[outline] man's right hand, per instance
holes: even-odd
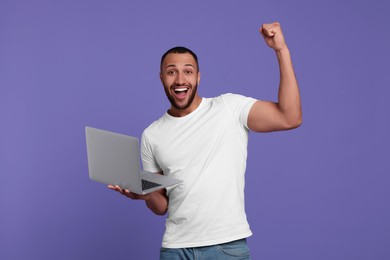
[[[144,200],[148,208],[156,214],[159,215],[163,215],[167,212],[168,206],[168,198],[166,194],[166,189],[161,189],[150,193],[145,195],[140,195],[132,192],[126,189],[122,189],[120,186],[116,185],[108,185],[108,188],[112,190],[116,191],[125,196],[134,200]]]
[[[123,190],[120,186],[116,185],[108,185],[108,188],[112,190],[116,191],[125,196],[132,199],[137,200],[146,200],[150,199],[150,194],[142,195],[137,194],[129,191],[130,190],[124,189]]]

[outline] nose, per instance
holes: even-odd
[[[178,74],[177,72],[177,75],[175,79],[175,84],[177,85],[181,85],[185,84],[185,81],[183,73],[179,72]]]

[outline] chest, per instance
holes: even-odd
[[[215,157],[216,153],[222,149],[231,149],[228,146],[228,141],[237,129],[237,125],[228,112],[218,108],[211,108],[210,110],[204,111],[186,121],[171,124],[162,129],[158,145],[154,146],[154,153],[156,161],[165,174],[175,174],[185,169],[188,169],[194,166],[204,165],[208,161]]]

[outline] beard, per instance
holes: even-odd
[[[195,97],[197,92],[197,88],[198,84],[196,82],[196,86],[195,84],[193,88],[191,84],[187,84],[186,86],[190,87],[191,91],[191,94],[188,98],[187,102],[183,104],[179,105],[175,100],[175,97],[169,93],[169,88],[164,88],[166,95],[172,106],[173,107],[179,110],[184,110],[188,108],[192,103]]]

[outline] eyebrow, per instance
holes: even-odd
[[[184,64],[184,66],[189,66],[194,68],[195,70],[195,66],[192,64]],[[176,65],[174,64],[169,64],[171,65],[167,65],[166,68],[172,67],[176,67]]]

